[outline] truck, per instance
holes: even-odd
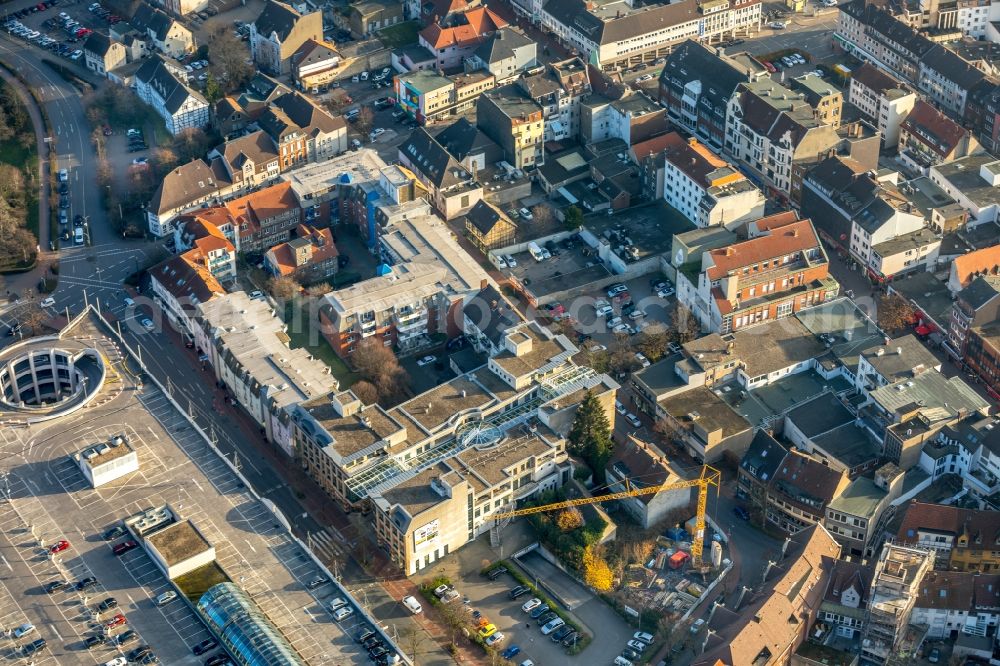
[[[544,260],[544,254],[539,246],[533,241],[528,243],[528,250],[531,255],[536,261],[540,262]]]

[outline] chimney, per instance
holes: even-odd
[[[727,344],[726,349],[726,355],[732,355],[734,351],[735,347],[735,342],[731,341],[730,340]]]
[[[902,355],[902,349],[901,347],[897,347],[896,350],[897,355]]]
[[[735,254],[735,249],[730,246],[725,249],[725,254],[727,257],[732,256]]]
[[[794,237],[798,237],[799,235],[799,230],[796,228],[792,230],[792,236]]]
[[[484,278],[483,280],[482,278],[480,285],[480,289],[483,290],[487,288],[488,284],[488,280]]]

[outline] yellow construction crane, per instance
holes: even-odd
[[[698,493],[696,517],[696,527],[691,549],[692,558],[696,566],[701,566],[704,541],[708,492],[710,486],[720,487],[721,473],[715,468],[704,465],[699,478],[655,486],[640,488],[629,488],[625,491],[599,496],[575,499],[505,512],[493,514],[490,518],[497,520],[551,511],[656,493],[694,487],[698,487]]]

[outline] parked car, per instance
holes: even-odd
[[[733,511],[736,516],[742,520],[746,521],[750,520],[750,515],[748,511],[744,507],[740,506],[735,506]]]
[[[499,645],[503,641],[505,637],[503,633],[498,631],[485,639],[484,642],[487,647],[493,647]]]
[[[530,588],[526,586],[522,585],[518,585],[509,591],[509,596],[512,600],[524,595],[530,592]]]
[[[652,644],[654,638],[651,634],[644,632],[635,632],[632,639],[640,641],[646,644]]]
[[[536,619],[542,616],[551,611],[550,605],[546,604],[541,604],[536,607],[530,611],[529,615],[532,619]]]
[[[118,607],[118,601],[113,597],[109,597],[102,601],[97,607],[99,611],[104,611],[116,608]]]
[[[636,415],[629,412],[625,413],[625,418],[633,427],[638,428],[642,426],[642,422],[638,418]]]
[[[110,541],[118,538],[126,534],[126,530],[122,525],[117,525],[107,530],[103,535],[104,541]],[[130,301],[132,299],[125,299]]]
[[[45,586],[45,590],[49,595],[59,590],[66,588],[67,586],[66,582],[61,580],[57,580],[49,583]]]
[[[422,611],[422,606],[412,595],[408,595],[402,599],[402,603],[411,613],[416,614],[420,614]]]
[[[522,607],[522,612],[529,612],[538,607],[542,605],[541,600],[537,598],[533,598],[523,604]]]
[[[533,213],[526,207],[521,207],[518,212],[521,218],[527,221],[531,221],[533,218]]]
[[[634,356],[637,362],[644,368],[648,368],[651,364],[646,356],[640,352],[635,352]]]
[[[689,630],[691,634],[697,634],[702,628],[706,623],[706,622],[703,618],[699,618],[692,624]]]
[[[648,647],[646,643],[634,639],[627,642],[627,647],[639,653],[641,653]]]
[[[541,627],[541,631],[542,635],[548,635],[565,624],[564,620],[558,617],[556,617]]]
[[[113,555],[120,556],[138,547],[138,543],[133,540],[129,540],[116,545],[113,548]]]
[[[25,623],[15,628],[13,632],[15,638],[20,638],[31,633],[35,631],[35,626],[30,623]]]
[[[421,367],[434,363],[437,358],[431,355],[429,355],[421,358],[417,361],[417,365]]]

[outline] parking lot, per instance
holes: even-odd
[[[332,664],[365,663],[367,659],[326,612],[325,603],[342,593],[327,580],[307,589],[307,584],[321,577],[320,570],[260,501],[255,500],[229,468],[192,428],[161,391],[133,383],[127,368],[117,362],[118,394],[105,404],[42,426],[0,430],[3,450],[11,465],[0,486],[9,489],[11,501],[0,504],[0,553],[9,572],[0,591],[0,626],[7,628],[30,622],[40,627],[34,635],[48,639],[49,649],[41,658],[61,664],[104,662],[130,647],[100,646],[87,653],[82,640],[96,631],[92,625],[100,619],[87,610],[106,597],[115,597],[128,625],[113,631],[115,635],[131,629],[139,634],[136,644],[149,643],[164,664],[197,664],[204,660],[191,654],[191,647],[209,636],[195,612],[180,599],[158,607],[153,600],[172,586],[141,547],[115,557],[110,548],[125,538],[105,542],[101,534],[124,518],[167,503],[184,519],[190,519],[215,547],[217,562],[237,585],[249,594],[307,662]],[[67,456],[124,432],[139,458],[139,471],[94,490]],[[94,576],[98,583],[83,596],[74,591],[47,594],[40,588],[53,580],[74,582]],[[315,534],[315,549],[343,554],[335,537]],[[51,559],[45,548],[60,539],[69,540],[69,547]],[[109,358],[116,359],[115,349],[105,339],[98,342]]]
[[[110,26],[124,19],[105,9],[97,7],[98,13],[89,10],[87,6],[81,4],[62,2],[58,0],[43,0],[42,2],[25,6],[5,13],[4,28],[11,35],[33,43],[83,67],[84,67],[82,46],[89,34],[96,30],[106,33]]]

